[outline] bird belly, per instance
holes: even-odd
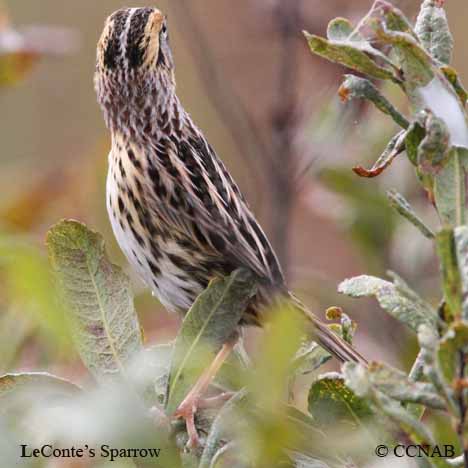
[[[111,171],[109,171],[107,182],[107,209],[114,234],[119,245],[131,266],[159,300],[165,308],[172,312],[184,313],[189,309],[197,295],[203,290],[203,286],[193,279],[190,274],[170,260],[171,256],[184,256],[184,252],[174,240],[168,239],[164,240],[160,239],[158,243],[159,251],[158,258],[155,258],[151,250],[147,245],[146,240],[142,243],[142,238],[150,235],[138,224],[132,230],[125,218],[119,210],[119,197],[128,201],[122,192]],[[140,239],[136,237],[134,230],[138,230]]]

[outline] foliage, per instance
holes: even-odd
[[[466,340],[464,307],[466,286],[465,167],[466,150],[468,146],[468,125],[465,110],[466,95],[455,71],[448,67],[452,53],[453,42],[441,1],[424,0],[414,29],[400,11],[387,2],[378,0],[357,27],[353,28],[344,20],[335,20],[329,27],[327,40],[306,34],[311,51],[361,73],[367,77],[347,75],[339,91],[342,100],[365,99],[389,116],[402,128],[390,142],[388,148],[370,170],[355,167],[356,174],[366,177],[378,177],[399,154],[405,152],[430,200],[434,202],[442,225],[436,233],[425,224],[403,196],[394,191],[387,193],[391,206],[415,226],[421,234],[432,241],[439,257],[442,279],[443,300],[436,310],[393,273],[394,283],[376,277],[362,276],[348,279],[339,286],[339,291],[352,297],[375,296],[383,309],[419,335],[420,352],[409,375],[375,362],[367,369],[348,363],[343,370],[346,385],[359,396],[366,399],[375,413],[400,428],[413,443],[435,445],[436,441],[428,426],[420,421],[425,410],[443,411],[453,419],[462,447],[468,445],[465,428],[466,396],[465,383]],[[410,117],[404,116],[386,99],[368,78],[389,79],[407,95],[412,113]],[[447,460],[427,458],[426,464],[430,466],[450,466]],[[457,459],[451,463],[468,465],[468,460]],[[379,43],[379,54],[369,48]],[[339,25],[341,34],[334,33]]]
[[[312,52],[359,72],[361,76],[347,75],[338,93],[343,100],[366,99],[401,127],[372,168],[354,167],[354,173],[367,179],[381,175],[397,157],[405,152],[429,200],[433,202],[441,221],[439,228],[428,227],[404,197],[390,190],[387,198],[366,188],[355,193],[356,200],[370,200],[383,218],[393,208],[434,244],[440,262],[442,299],[438,307],[425,300],[395,273],[390,273],[392,281],[366,275],[347,279],[339,285],[339,293],[354,297],[375,297],[382,309],[418,336],[419,353],[409,374],[377,361],[367,367],[347,362],[340,373],[315,374],[331,357],[303,334],[304,322],[285,305],[278,305],[263,336],[254,363],[250,362],[241,341],[210,386],[209,396],[221,391],[233,393],[227,402],[206,405],[197,413],[196,424],[203,445],[188,448],[186,425],[173,418],[174,411],[220,348],[235,333],[239,319],[258,286],[249,272],[239,269],[226,278],[215,278],[188,311],[174,342],[147,345],[136,314],[129,280],[122,270],[108,260],[102,236],[76,221],[63,221],[52,227],[46,240],[56,287],[49,284],[49,271],[36,251],[27,253],[38,261],[34,280],[42,278],[45,291],[42,308],[54,310],[53,317],[65,315],[82,362],[95,380],[82,387],[68,380],[46,373],[12,373],[0,376],[0,449],[3,466],[19,466],[17,455],[7,447],[55,442],[56,446],[100,447],[103,443],[116,447],[161,448],[160,457],[119,459],[118,466],[217,467],[356,467],[375,463],[374,450],[377,444],[395,445],[403,440],[432,447],[439,443],[439,434],[422,415],[436,413],[450,419],[457,432],[460,447],[468,447],[467,408],[468,299],[468,232],[465,223],[465,176],[468,140],[465,106],[466,94],[454,69],[449,66],[452,49],[452,40],[441,1],[425,0],[414,28],[400,11],[385,1],[378,0],[357,27],[341,17],[330,22],[326,39],[305,33]],[[387,80],[403,92],[411,106],[411,115],[405,117],[382,93],[372,80]],[[328,316],[342,320],[337,330],[350,342],[356,325],[337,307],[330,308]],[[417,462],[422,466],[468,466],[463,454],[451,460],[433,456]],[[313,372],[305,407],[294,393],[295,381]],[[62,305],[52,305],[51,298],[57,287]],[[348,180],[349,175],[334,174],[331,183]],[[94,466],[105,466],[108,460],[97,457]],[[21,466],[39,466],[24,458]],[[14,272],[14,260],[4,263]]]

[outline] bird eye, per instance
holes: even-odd
[[[167,37],[167,27],[166,23],[164,23],[161,30],[161,34],[165,37]]]

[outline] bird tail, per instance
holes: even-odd
[[[318,343],[322,347],[340,361],[344,363],[349,362],[353,362],[368,366],[368,361],[352,346],[335,333],[315,316],[300,300],[291,293],[289,294],[294,306],[301,311],[306,318],[312,322],[314,329],[314,338]]]

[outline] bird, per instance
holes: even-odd
[[[169,40],[167,17],[157,7],[121,8],[108,17],[98,43],[94,82],[98,100],[111,138],[106,189],[106,204],[114,235],[130,264],[168,311],[184,315],[213,278],[225,276],[242,267],[255,275],[259,290],[242,315],[239,326],[264,326],[266,309],[274,297],[286,297],[309,321],[313,329],[313,339],[342,362],[351,361],[367,365],[366,359],[322,322],[288,290],[281,266],[270,243],[229,171],[181,103],[176,92],[175,66]],[[232,348],[233,343],[225,343],[211,367],[200,379],[181,404],[174,415],[185,419],[192,444],[197,444],[194,416],[200,396]]]

